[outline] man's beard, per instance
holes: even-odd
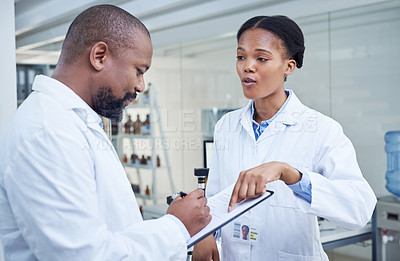
[[[111,88],[106,86],[102,86],[99,90],[94,101],[93,107],[94,111],[100,115],[109,119],[113,122],[120,122],[123,116],[124,102],[130,99],[136,99],[136,92],[132,93],[130,92],[125,95],[122,99],[118,99],[113,93]]]

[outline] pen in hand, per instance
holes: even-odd
[[[182,198],[188,195],[186,194],[188,193],[186,193],[182,191],[178,193],[173,194],[175,195],[169,196],[167,198],[167,204],[170,205],[173,200],[179,196],[183,197]]]

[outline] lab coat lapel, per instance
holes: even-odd
[[[285,131],[285,130],[287,126],[291,126],[297,124],[297,122],[294,116],[297,112],[301,109],[299,105],[302,105],[298,99],[295,95],[293,91],[291,97],[283,111],[280,112],[277,116],[260,136],[256,142],[260,142],[281,132]]]
[[[255,138],[254,131],[252,126],[251,115],[251,107],[252,101],[250,101],[243,111],[241,115],[240,116],[240,122],[245,131],[251,136],[253,140],[255,143]]]
[[[258,142],[260,142],[266,139],[276,135],[281,132],[284,131],[285,127],[285,125],[281,122],[275,121],[278,119],[275,119],[265,130],[259,137],[257,141]]]
[[[67,86],[60,82],[55,79],[42,75],[37,75],[33,84],[33,90],[38,91],[45,94],[49,96],[62,106],[67,110],[73,110],[76,114],[86,125],[89,129],[96,133],[99,137],[99,141],[102,144],[97,143],[98,148],[105,147],[112,150],[118,159],[119,158],[106,134],[99,124],[100,118],[94,110],[79,96]]]

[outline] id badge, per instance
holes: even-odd
[[[244,218],[237,220],[233,221],[233,225],[232,238],[235,242],[254,245],[258,244],[258,240],[259,236],[257,229],[254,226],[250,225],[249,219],[242,219]]]

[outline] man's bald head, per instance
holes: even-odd
[[[63,44],[59,63],[72,64],[80,57],[84,54],[87,49],[97,42],[104,41],[108,46],[110,52],[116,56],[120,55],[125,48],[133,48],[135,44],[133,39],[135,39],[134,34],[140,32],[144,33],[151,37],[147,29],[140,20],[124,10],[118,7],[111,5],[98,5],[88,8],[76,17],[70,26]]]

